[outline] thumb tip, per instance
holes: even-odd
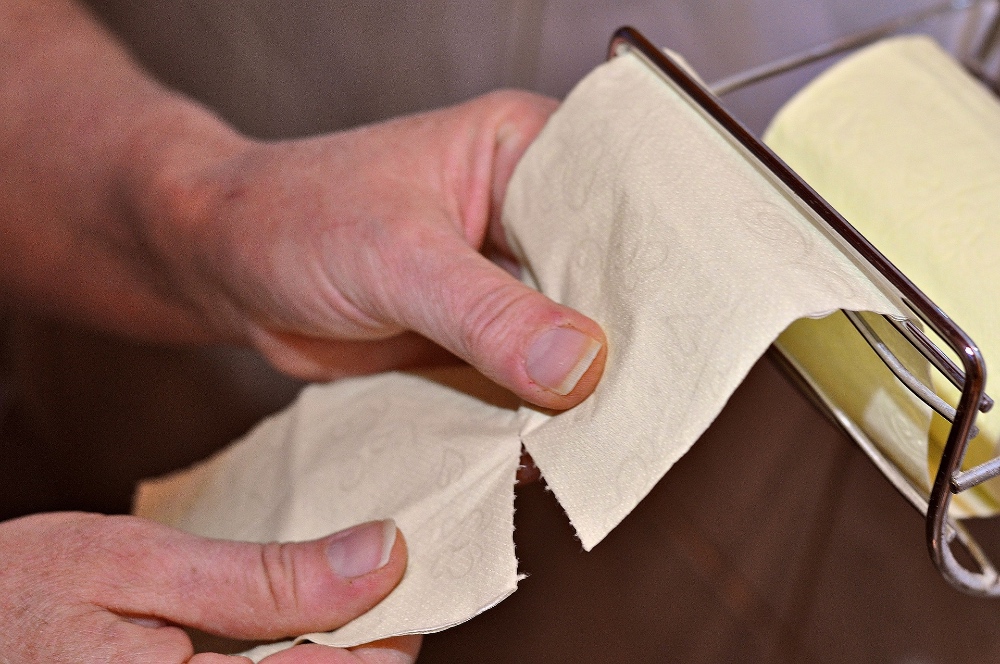
[[[525,359],[525,372],[531,383],[529,393],[521,395],[535,405],[558,410],[564,410],[577,405],[593,393],[603,374],[607,355],[607,339],[600,327],[590,319],[586,319],[589,325],[564,325],[552,327],[537,334],[530,344]]]
[[[350,579],[366,575],[384,567],[389,563],[394,554],[398,555],[401,549],[395,545],[402,537],[395,523],[391,518],[380,521],[373,521],[357,525],[329,536],[326,545],[326,554],[329,565],[337,576],[346,579]],[[405,543],[402,550],[405,552]]]

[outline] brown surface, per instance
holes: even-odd
[[[135,483],[141,478],[163,474],[196,461],[243,433],[265,414],[278,409],[293,398],[299,384],[274,373],[259,358],[242,350],[155,347],[136,344],[67,326],[22,316],[12,316],[7,322],[6,340],[0,327],[0,377],[7,373],[12,399],[0,431],[0,519],[43,510],[76,509],[109,512],[128,512]]]

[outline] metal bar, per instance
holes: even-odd
[[[922,383],[917,377],[913,375],[888,347],[878,334],[858,312],[843,310],[845,315],[891,372],[915,395],[936,412],[950,422],[954,422],[956,411],[930,388]],[[973,427],[973,438],[978,434],[978,429]]]
[[[987,60],[1000,44],[1000,11],[997,11],[984,32],[983,37],[975,53],[976,62],[981,65]]]
[[[928,497],[905,476],[894,462],[886,457],[878,447],[857,424],[840,409],[837,405],[793,358],[780,348],[772,347],[771,357],[782,367],[817,407],[842,429],[846,435],[854,441],[904,498],[909,501],[926,519],[929,511]],[[1000,576],[987,556],[978,545],[975,539],[962,525],[948,521],[946,525],[945,538],[949,543],[957,540],[966,550],[980,568],[981,584],[995,584]]]
[[[843,313],[865,339],[890,371],[913,393],[936,412],[950,422],[955,422],[956,411],[908,370],[877,333],[859,313],[845,310]],[[957,471],[951,478],[951,491],[956,494],[970,489],[1000,475],[1000,457],[996,457],[966,471]],[[936,352],[941,351],[915,326],[907,320],[911,329],[917,331]],[[979,436],[979,429],[974,424],[971,429],[970,439]],[[980,403],[980,410],[984,412],[993,406],[991,399],[988,404]],[[900,323],[890,317],[882,317],[894,324]],[[953,368],[961,374],[961,379],[964,383],[964,375],[957,367]],[[913,343],[907,335],[903,337]],[[989,398],[984,395],[983,402]]]
[[[965,382],[965,373],[952,360],[949,356],[939,349],[935,343],[915,324],[909,320],[899,320],[887,315],[885,319],[891,324],[913,345],[951,382],[953,386],[960,390]],[[994,400],[984,393],[978,408],[981,412],[987,412],[993,408]]]
[[[677,64],[633,28],[624,26],[616,32],[611,44],[612,54],[616,54],[621,47],[632,48],[672,82],[769,171],[794,195],[865,261],[881,274],[906,303],[922,316],[933,329],[950,345],[954,342],[955,352],[961,356],[964,345],[971,345],[971,340],[922,292],[796,173],[723,108],[714,96]]]
[[[951,479],[951,492],[956,494],[963,492],[995,477],[1000,476],[1000,457],[996,457],[967,471],[961,471],[954,473]]]

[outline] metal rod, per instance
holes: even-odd
[[[956,411],[930,388],[922,383],[917,377],[913,375],[889,348],[877,333],[861,315],[856,312],[844,310],[845,315],[891,372],[915,395],[936,412],[950,422],[954,422]],[[978,434],[978,429],[973,427],[973,438]]]
[[[996,11],[989,24],[983,34],[983,37],[975,53],[976,62],[981,65],[986,61],[995,50],[1000,42],[1000,11]]]
[[[868,31],[831,41],[796,54],[724,78],[711,84],[709,88],[718,96],[723,96],[747,86],[827,58],[867,45],[887,36],[918,24],[934,16],[967,8],[975,4],[978,0],[957,0],[940,4],[914,14],[910,14],[890,20]]]
[[[950,422],[955,422],[956,411],[908,370],[877,333],[859,313],[845,310],[844,314],[864,338],[887,367],[908,389],[936,412]],[[1000,475],[1000,456],[992,459],[966,471],[958,471],[951,477],[951,491],[956,494],[970,489]],[[910,328],[918,332],[935,351],[941,352],[917,327],[910,323]],[[979,436],[979,429],[974,424],[971,429],[970,438]],[[900,323],[890,317],[883,317],[893,324]],[[980,403],[980,409],[985,413],[984,407],[988,404]],[[987,407],[992,407],[992,399]],[[963,383],[965,374],[961,374]],[[983,400],[989,398],[984,395]]]
[[[957,389],[961,390],[965,380],[965,374],[946,353],[939,349],[935,343],[915,324],[909,320],[900,320],[886,315],[885,319],[891,324],[935,366]],[[981,412],[987,412],[993,408],[994,400],[984,393],[978,408]]]
[[[996,457],[967,471],[961,471],[954,473],[951,479],[951,485],[950,489],[952,493],[960,493],[1000,475],[1000,457]]]

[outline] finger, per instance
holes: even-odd
[[[96,612],[74,623],[76,633],[83,637],[74,644],[77,659],[73,661],[86,662],[147,662],[153,664],[253,664],[247,657],[208,653],[193,655],[193,646],[187,634],[179,627],[161,626],[148,626],[102,611]],[[96,637],[92,643],[87,643],[87,636]]]
[[[242,656],[234,655],[224,655],[212,653],[204,653],[193,656],[186,664],[253,664],[251,659]]]
[[[140,519],[120,517],[113,522],[117,532],[102,531],[104,550],[90,555],[111,559],[86,561],[96,569],[116,569],[116,576],[94,586],[90,600],[120,614],[156,617],[207,632],[240,639],[267,639],[335,629],[374,606],[393,589],[402,576],[406,563],[406,544],[392,521],[366,523],[316,541],[289,544],[255,544],[199,538]]]
[[[516,473],[516,477],[515,486],[524,486],[535,482],[541,479],[541,471],[538,469],[529,453],[522,447],[520,461]]]
[[[457,358],[437,344],[415,333],[404,333],[384,340],[366,341],[352,341],[334,340],[285,332],[261,330],[257,346],[272,364],[285,373],[310,381],[327,381],[345,377],[379,372],[396,369],[408,369],[457,363]]]
[[[507,107],[507,111],[497,124],[491,186],[490,224],[488,237],[491,245],[497,249],[497,253],[510,259],[513,255],[505,233],[500,223],[508,184],[518,163],[549,117],[559,107],[556,100],[532,94],[519,94],[517,103]]]
[[[88,662],[155,662],[159,664],[180,664],[189,661],[193,653],[193,646],[187,634],[178,627],[146,627],[107,612],[91,608],[88,614],[74,616],[72,623],[76,638],[73,645],[77,658],[73,661]]]
[[[436,247],[443,253],[430,256],[415,254],[429,270],[428,281],[414,281],[410,283],[438,284],[446,291],[440,300],[451,305],[443,325],[451,329],[436,328],[431,320],[426,328],[417,328],[526,400],[548,408],[563,409],[576,405],[592,392],[603,371],[607,340],[599,325],[584,315],[555,303],[508,276],[520,274],[499,221],[508,183],[519,161],[558,104],[555,100],[530,93],[503,91],[472,101],[483,105],[490,117],[484,124],[489,127],[492,154],[489,181],[489,223],[482,247],[486,256],[498,269],[461,245],[477,245],[478,234],[465,227],[464,238],[448,238]],[[444,341],[450,333],[459,335],[451,343]]]
[[[422,251],[408,253],[397,267],[399,283],[415,284],[394,304],[398,310],[388,313],[473,365],[487,376],[530,402],[547,408],[564,409],[577,404],[592,392],[602,374],[606,353],[606,338],[599,325],[579,312],[558,304],[520,282],[468,246],[460,234],[436,229],[436,236],[421,240]]]
[[[417,657],[422,640],[421,635],[390,638],[348,650],[313,644],[305,644],[274,654],[262,660],[260,664],[413,664]]]
[[[367,664],[412,664],[417,658],[423,639],[422,635],[409,635],[390,638],[357,647],[351,650],[360,662]]]
[[[253,660],[248,657],[244,657],[240,655],[218,655],[211,652],[207,652],[196,655],[186,662],[189,664],[253,664]]]

